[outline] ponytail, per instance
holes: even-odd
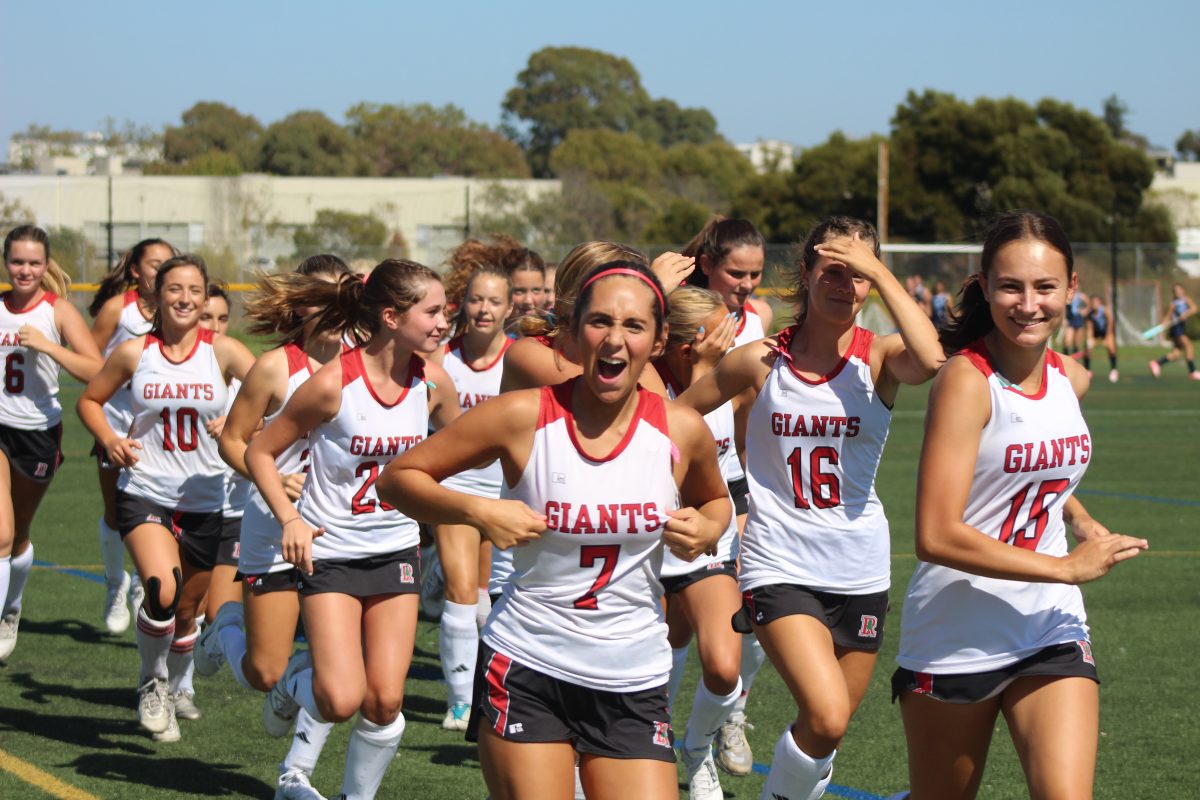
[[[364,278],[352,272],[342,259],[328,254],[319,254],[306,259],[291,273],[263,275],[259,278],[256,290],[243,302],[243,316],[248,322],[247,331],[253,335],[273,338],[279,345],[302,342],[303,328],[308,319],[296,313],[296,308],[313,307],[324,308],[334,295],[321,293],[321,284],[329,289],[345,278],[351,278],[360,285]],[[304,302],[311,297],[317,298],[314,302]]]
[[[990,332],[994,327],[990,306],[983,290],[983,273],[974,273],[965,280],[959,292],[957,304],[937,331],[944,353],[948,356],[961,350],[966,346]]]
[[[53,259],[48,259],[47,268],[42,277],[40,284],[43,289],[60,297],[67,297],[71,287],[71,279]]]
[[[153,246],[162,246],[169,249],[172,258],[180,256],[180,251],[168,242],[160,238],[153,238],[140,241],[127,251],[103,279],[88,309],[89,316],[96,317],[106,302],[113,297],[124,292],[134,281],[132,269],[135,264],[140,264],[147,250]]]

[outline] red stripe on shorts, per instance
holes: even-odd
[[[922,694],[931,694],[933,690],[933,675],[929,673],[919,672],[915,672],[916,686],[913,693]]]
[[[488,698],[490,704],[497,711],[496,732],[503,736],[506,727],[509,710],[509,693],[504,684],[511,665],[511,659],[501,653],[495,652],[489,659],[487,670]]]

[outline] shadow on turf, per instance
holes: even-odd
[[[454,744],[403,745],[402,751],[431,753],[430,762],[437,765],[468,768],[474,770],[480,768],[477,745],[464,742]]]
[[[136,721],[131,718],[127,721],[109,719],[55,716],[23,709],[0,708],[0,731],[10,730],[86,749],[99,750],[121,749],[130,753],[152,755],[155,751],[143,744],[129,741],[128,737],[139,732]],[[112,758],[112,754],[104,754],[101,758]],[[128,690],[124,691],[128,698]]]
[[[88,644],[104,644],[108,646],[127,649],[136,648],[136,642],[115,636],[106,630],[75,619],[64,619],[49,621],[22,619],[19,632],[23,635],[31,634],[53,636],[66,636],[77,642]]]
[[[140,788],[143,793],[137,796],[153,796],[154,790],[173,791],[192,796],[221,796],[266,797],[272,796],[276,787],[238,772],[241,766],[236,764],[212,764],[192,758],[165,758],[159,755],[131,756],[104,754],[87,754],[76,759],[72,765],[80,775],[128,783]]]
[[[72,685],[45,683],[34,678],[31,673],[25,672],[7,676],[9,681],[22,689],[21,697],[26,700],[41,704],[50,704],[53,698],[67,698],[96,705],[104,705],[133,710],[136,704],[135,691],[129,687],[81,687]]]

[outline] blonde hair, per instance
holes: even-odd
[[[650,262],[643,253],[631,247],[610,241],[596,240],[582,243],[573,248],[558,265],[555,280],[555,304],[551,316],[528,314],[517,320],[517,327],[522,336],[555,336],[570,324],[580,283],[584,275],[600,265],[617,261],[629,261],[648,266]]]
[[[715,309],[724,308],[724,302],[720,295],[710,290],[694,286],[684,286],[673,291],[670,296],[670,310],[667,318],[668,326],[668,334],[667,347],[692,343],[698,334],[700,325]]]

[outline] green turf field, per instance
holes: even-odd
[[[1098,378],[1084,406],[1097,451],[1079,496],[1095,516],[1114,530],[1149,537],[1152,550],[1084,589],[1103,686],[1097,798],[1192,798],[1200,794],[1190,759],[1200,742],[1193,666],[1200,658],[1196,636],[1200,604],[1200,383],[1185,382],[1182,367],[1174,364],[1157,383],[1145,371],[1148,350],[1123,350],[1124,377],[1116,386]],[[102,583],[42,567],[29,580],[18,648],[0,672],[0,798],[91,798],[272,797],[276,768],[290,740],[268,740],[260,723],[261,696],[240,690],[225,671],[214,679],[195,679],[204,720],[182,723],[183,741],[158,745],[138,729],[133,708],[138,663],[132,630],[117,638],[101,631]],[[890,795],[906,786],[906,757],[899,715],[887,696],[904,587],[915,562],[912,552],[913,494],[925,390],[902,391],[878,486],[892,523],[894,556],[893,616],[875,680],[840,751],[830,795],[869,799]],[[436,628],[422,622],[404,709],[409,726],[379,797],[481,799],[486,794],[473,747],[440,728],[446,690],[437,679]],[[96,521],[100,506],[87,438],[74,415],[67,416],[64,446],[68,459],[42,506],[33,534],[37,560],[99,575]],[[768,763],[775,742],[794,709],[775,673],[766,666],[749,700],[748,715],[756,727],[749,735],[758,762]],[[1019,798],[1027,796],[1019,767],[1001,722],[980,797]],[[340,782],[347,728],[333,734],[314,781],[325,794],[335,794]],[[721,776],[728,798],[757,799],[763,777],[736,779]],[[690,699],[696,673],[694,665],[682,692]],[[46,776],[60,782],[52,792],[42,792]],[[66,391],[64,399],[72,404],[77,392]]]

